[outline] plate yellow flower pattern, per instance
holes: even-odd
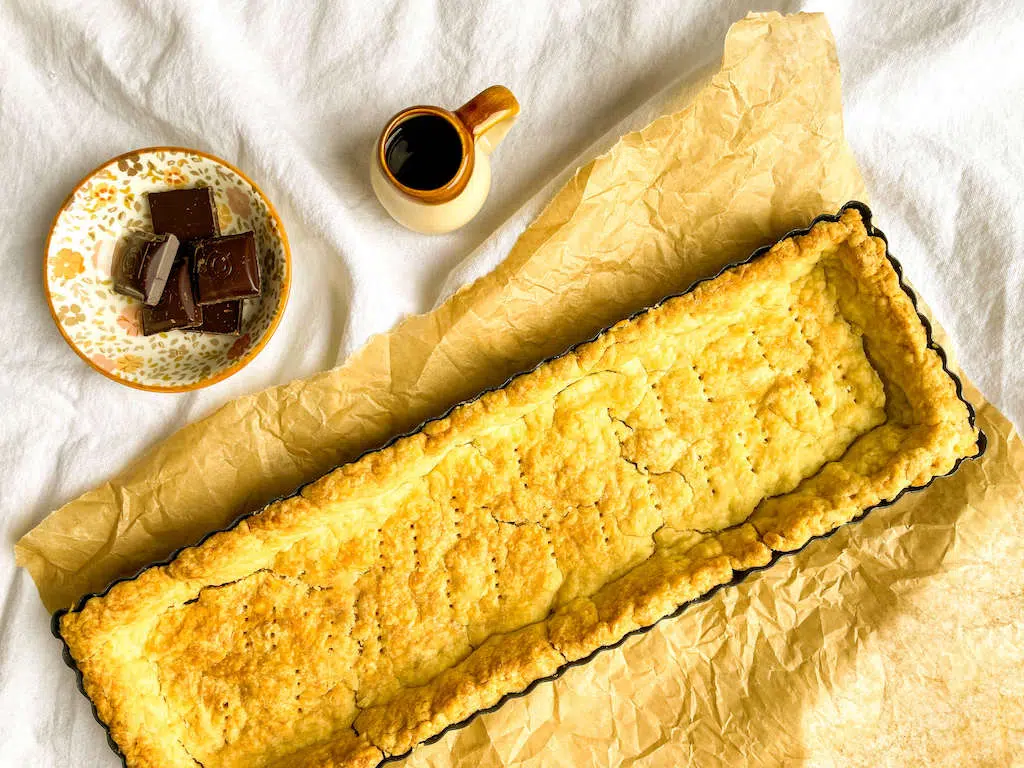
[[[286,302],[289,279],[289,256],[287,240],[275,211],[260,190],[230,166],[214,157],[178,148],[157,148],[130,153],[110,161],[82,182],[57,216],[47,245],[45,277],[54,317],[66,339],[84,359],[113,379],[141,388],[176,390],[196,388],[218,380],[244,366],[273,333]],[[224,234],[254,231],[261,265],[262,295],[244,303],[242,335],[235,337],[173,331],[146,337],[141,334],[141,303],[114,292],[111,274],[112,257],[126,230],[133,228],[151,229],[146,193],[170,188],[208,186],[214,190],[218,218]]]

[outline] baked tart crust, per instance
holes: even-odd
[[[865,207],[853,204],[712,279],[635,316],[377,451],[372,452],[193,546],[55,617],[55,626],[112,741],[130,766],[370,766],[398,754],[669,614],[711,590],[945,473],[983,448],[983,438],[888,255],[884,240],[864,227]]]

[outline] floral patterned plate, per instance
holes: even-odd
[[[44,282],[51,313],[63,337],[81,358],[100,373],[123,384],[148,391],[175,392],[197,389],[224,379],[247,365],[270,339],[282,317],[290,288],[290,251],[284,228],[276,210],[257,185],[231,164],[201,151],[176,147],[145,148],[113,158],[86,176],[65,200],[52,225],[44,255]],[[250,230],[255,233],[261,266],[262,296],[244,301],[242,333],[239,337],[172,331],[146,337],[141,334],[141,303],[114,292],[111,275],[112,256],[126,228],[151,228],[146,193],[178,187],[210,186],[214,191],[222,233],[231,234]]]

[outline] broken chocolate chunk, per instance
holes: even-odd
[[[135,231],[130,233],[122,242],[115,255],[112,267],[114,290],[121,294],[140,299],[147,305],[153,306],[159,303],[178,251],[179,241],[174,234],[153,235],[148,233]]]
[[[220,232],[213,192],[209,186],[147,193],[154,232],[174,234],[182,242],[217,236]]]
[[[161,299],[157,305],[152,307],[144,306],[142,313],[143,334],[147,336],[173,329],[197,328],[203,321],[203,309],[195,303],[187,259],[178,258],[173,266]]]
[[[241,234],[203,240],[195,245],[193,264],[198,303],[204,305],[212,304],[259,295],[261,286],[259,263],[257,255],[254,234],[250,231]]]
[[[233,335],[240,335],[242,326],[242,300],[234,300],[202,306],[203,323],[189,331]]]

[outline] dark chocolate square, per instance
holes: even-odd
[[[215,304],[202,306],[203,323],[193,329],[188,329],[192,332],[199,332],[232,335],[237,336],[241,334],[242,322],[242,300],[234,300]]]
[[[113,261],[112,274],[115,292],[142,300],[145,304],[153,306],[159,303],[178,251],[179,241],[173,234],[154,235],[146,232],[135,231],[128,234],[120,244]]]
[[[143,306],[142,317],[143,334],[147,336],[169,330],[195,328],[203,323],[203,309],[195,303],[187,258],[178,258],[173,267],[160,301],[155,307]]]
[[[213,192],[209,186],[147,193],[154,232],[174,234],[182,242],[217,236],[220,232]]]
[[[259,295],[261,286],[259,262],[256,250],[254,233],[250,232],[205,240],[196,244],[193,259],[193,266],[198,303],[203,305],[212,304]]]

